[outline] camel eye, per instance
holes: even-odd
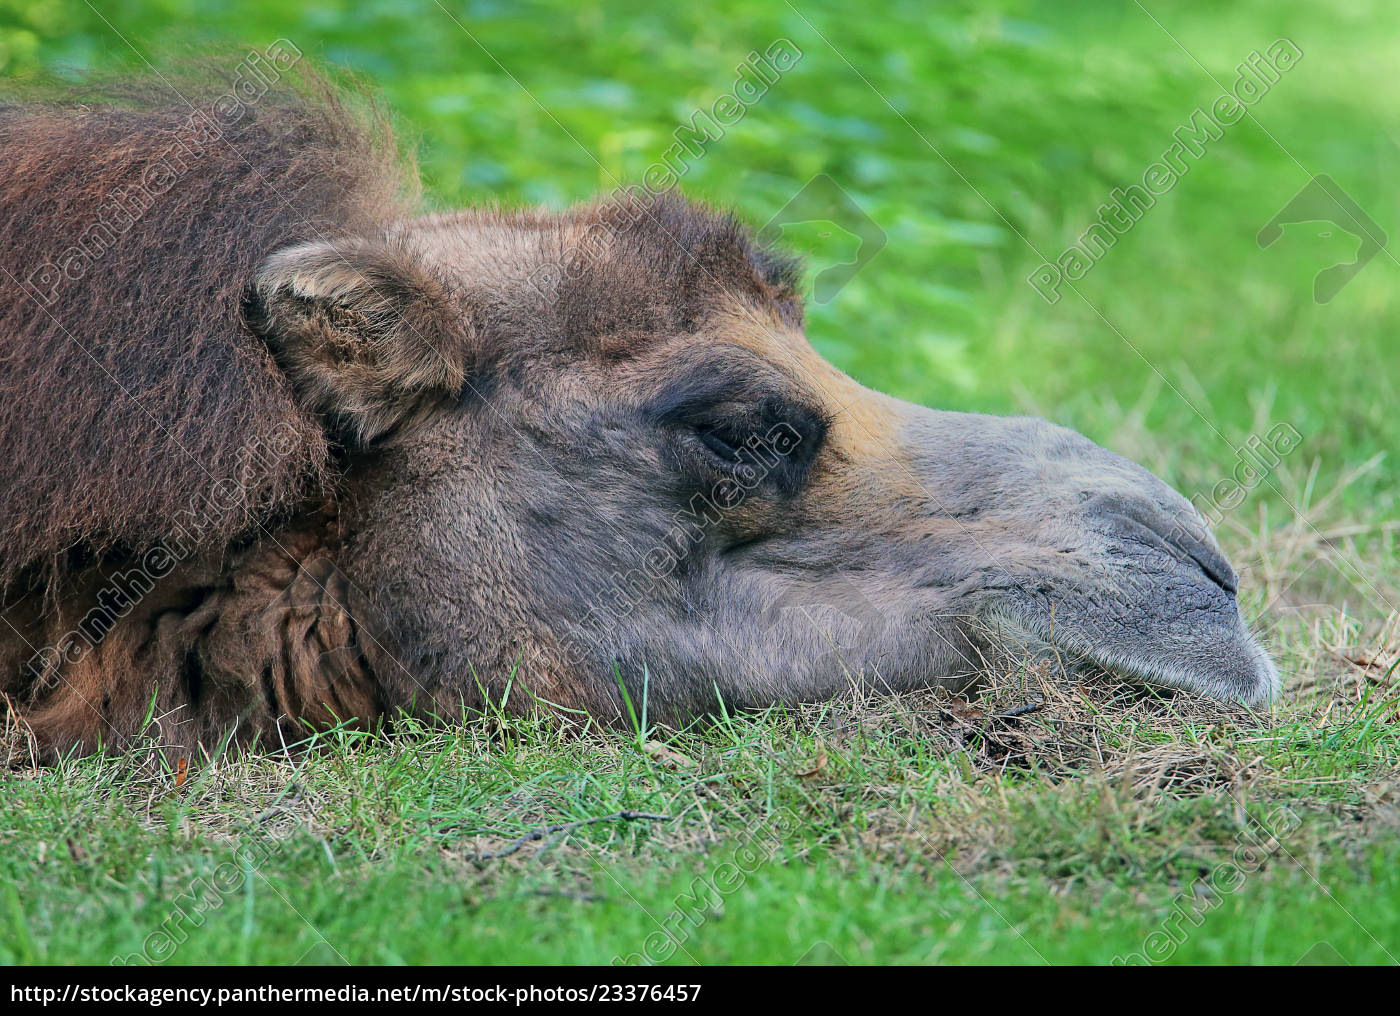
[[[827,418],[820,410],[781,391],[776,377],[765,382],[763,374],[720,367],[689,373],[670,383],[646,409],[646,419],[668,437],[674,466],[710,483],[716,473],[741,479],[749,490],[761,484],[783,495],[793,495],[804,484],[827,430]]]
[[[752,430],[742,425],[728,422],[700,424],[696,426],[696,432],[702,444],[726,465],[736,467],[749,464],[754,457],[753,452],[749,445],[755,436]]]
[[[769,397],[750,405],[726,404],[722,413],[702,416],[689,424],[695,451],[709,467],[740,476],[750,485],[764,483],[787,495],[794,493],[804,484],[825,435],[827,421],[815,411],[777,397]]]

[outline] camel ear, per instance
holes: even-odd
[[[335,437],[349,444],[365,447],[426,407],[460,392],[469,368],[468,358],[474,334],[465,302],[446,281],[404,247],[362,240],[303,244],[279,250],[264,261],[245,293],[244,316],[251,328],[265,340],[305,409],[322,416]]]

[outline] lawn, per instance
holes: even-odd
[[[1319,304],[1314,276],[1357,257],[1360,232],[1400,231],[1393,68],[1400,55],[1400,8],[1380,2],[908,2],[865,8],[814,0],[669,4],[401,0],[374,4],[99,0],[0,0],[0,75],[46,68],[163,65],[209,42],[258,50],[283,37],[311,58],[360,71],[381,89],[417,148],[430,208],[481,202],[567,204],[642,178],[696,114],[735,89],[736,67],[785,38],[802,54],[742,116],[685,163],[683,190],[737,210],[808,256],[813,295],[807,332],[824,355],[866,384],[933,407],[1045,415],[1143,463],[1204,506],[1242,578],[1241,599],[1274,650],[1286,682],[1281,702],[1262,715],[1119,686],[1062,687],[1034,670],[1000,676],[980,700],[929,694],[737,716],[692,730],[577,731],[488,715],[446,731],[401,724],[390,737],[330,731],[308,748],[200,762],[178,781],[153,750],[0,775],[0,961],[33,963],[930,962],[1394,963],[1400,955],[1400,572],[1396,546],[1400,383],[1389,287],[1400,265],[1383,249]],[[1102,207],[1164,160],[1177,179],[1051,303],[1031,281],[1099,221]],[[1281,41],[1300,55],[1256,80],[1257,101],[1205,143],[1165,158],[1178,133]],[[1258,456],[1284,425],[1298,437],[1282,455]],[[1259,234],[1278,216],[1288,224],[1267,245]],[[1319,174],[1346,200],[1319,201]]]

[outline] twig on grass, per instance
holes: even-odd
[[[535,842],[555,833],[567,834],[583,826],[611,820],[640,821],[672,821],[680,816],[674,816],[627,810],[612,813],[566,823],[541,827],[517,839],[500,851],[478,853],[478,861],[505,857],[515,853],[528,843]]]
[[[1021,705],[1000,713],[994,714],[995,718],[1012,718],[1036,712],[1042,708],[1043,703],[1032,702]]]

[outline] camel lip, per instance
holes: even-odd
[[[994,605],[993,611],[1019,629],[1022,642],[1037,654],[1048,651],[1131,680],[1181,689],[1212,698],[1259,706],[1276,696],[1280,682],[1277,668],[1241,614],[1233,582],[1224,582],[1215,560],[1230,568],[1212,544],[1199,544],[1213,552],[1203,561],[1179,547],[1135,538],[1129,543],[1115,541],[1113,566],[1105,569],[1086,569],[1046,590],[1021,589]],[[1223,574],[1233,579],[1233,569]]]
[[[1053,625],[1038,613],[1017,610],[998,613],[992,624],[1004,646],[1014,646],[1013,655],[1028,659],[1055,658],[1070,672],[1106,672],[1135,683],[1163,686],[1218,700],[1239,702],[1247,706],[1265,706],[1279,695],[1281,676],[1272,658],[1238,613],[1232,625],[1219,620],[1203,622],[1187,635],[1160,642],[1092,640],[1062,614]]]

